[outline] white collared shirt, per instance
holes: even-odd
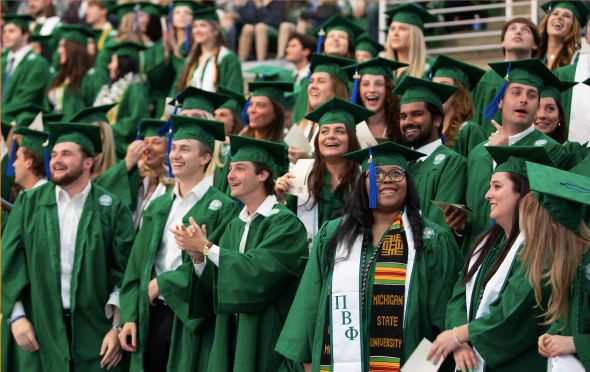
[[[41,178],[33,187],[32,189],[34,189],[48,182],[46,178]]]
[[[179,194],[179,183],[177,183],[171,195],[174,201],[168,217],[162,237],[160,248],[157,254],[154,266],[156,277],[166,272],[174,270],[182,264],[182,251],[178,246],[173,234],[168,230],[176,225],[181,226],[183,218],[186,214],[205,194],[211,186],[209,184],[206,179],[204,179],[182,197]],[[159,298],[164,299],[160,294]]]
[[[299,70],[294,70],[293,75],[295,85],[299,85],[303,79],[307,78],[310,67],[310,63],[303,68]]]
[[[443,145],[442,141],[439,137],[439,139],[421,147],[417,149],[414,150],[425,154],[427,155],[418,159],[420,161],[424,161],[439,147]]]
[[[138,197],[138,202],[136,210],[131,213],[133,218],[135,229],[136,231],[141,228],[142,222],[143,214],[148,207],[151,201],[156,198],[163,195],[167,192],[167,188],[163,183],[159,183],[154,191],[150,195],[145,195],[149,187],[150,177],[144,177],[140,190]]]
[[[270,216],[273,207],[278,203],[275,195],[268,195],[264,202],[260,205],[254,214],[249,214],[247,207],[243,208],[239,215],[239,218],[246,223],[246,224],[239,247],[239,252],[244,254],[249,228],[253,220],[260,215],[266,217]],[[195,272],[199,277],[204,270],[208,259],[217,266],[219,265],[219,252],[220,248],[216,245],[213,245],[210,250],[208,255],[203,263],[199,264],[195,264]]]
[[[7,58],[7,70],[3,72],[5,73],[3,74],[9,73],[8,68],[10,66],[10,74],[11,76],[16,70],[16,68],[19,64],[24,58],[27,53],[32,50],[31,46],[30,45],[26,45],[20,49],[16,52],[9,51]],[[11,67],[10,64],[10,60],[11,62],[12,58],[14,58],[14,61]],[[5,75],[2,77],[4,78]]]

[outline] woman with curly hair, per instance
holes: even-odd
[[[537,53],[537,57],[543,61],[551,71],[564,66],[577,62],[581,45],[581,32],[585,21],[590,11],[586,5],[582,2],[576,1],[563,1],[554,3],[549,1],[541,6],[547,13],[539,26],[539,30],[541,41]]]
[[[475,114],[475,110],[471,97],[470,92],[477,84],[485,72],[485,70],[442,54],[437,57],[431,71],[431,80],[435,82],[450,85],[458,86],[459,88],[443,105],[445,115],[445,119],[443,123],[443,133],[441,138],[444,144],[450,149],[466,157],[473,148],[488,138],[483,128],[472,120]]]
[[[400,99],[398,95],[391,93],[395,88],[395,84],[393,81],[393,73],[396,69],[409,66],[407,64],[379,57],[375,57],[365,62],[348,66],[344,69],[348,74],[350,78],[354,79],[357,69],[360,76],[358,84],[358,95],[352,99],[358,104],[377,113],[367,119],[366,123],[375,138],[386,138],[390,141],[401,143],[401,138],[399,122],[400,110]]]

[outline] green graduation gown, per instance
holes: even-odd
[[[467,164],[466,159],[462,156],[442,145],[441,145],[424,161],[418,161],[409,168],[409,173],[413,180],[416,186],[420,200],[420,207],[424,215],[431,221],[436,223],[445,229],[450,230],[444,216],[444,212],[430,202],[433,201],[440,201],[458,204],[464,204],[465,192],[465,183]]]
[[[461,155],[467,158],[470,151],[478,145],[488,139],[488,137],[482,127],[476,123],[472,121],[467,121],[461,128],[457,134],[458,139],[452,143],[451,149]]]
[[[12,358],[21,362],[16,371],[50,371],[61,372],[69,370],[70,350],[63,320],[60,275],[60,232],[58,220],[55,187],[54,183],[47,183],[23,194],[17,210],[13,211],[7,226],[7,231],[2,237],[2,319],[10,318],[15,302],[22,299],[29,320],[35,329],[39,350],[33,353],[24,352],[20,347],[11,355],[3,355],[1,359]],[[72,357],[76,371],[101,371],[100,362],[103,358],[99,353],[104,337],[111,329],[112,321],[105,316],[105,307],[114,286],[121,286],[125,270],[135,234],[132,218],[128,207],[116,196],[93,184],[88,195],[79,221],[71,283]],[[115,370],[124,370],[124,363],[117,366]]]
[[[124,203],[129,206],[131,211],[136,211],[138,200],[140,179],[138,167],[134,166],[128,173],[125,159],[122,159],[116,164],[101,175],[95,178],[94,182],[104,188],[108,191],[119,196]]]
[[[467,207],[477,215],[468,217],[461,245],[462,252],[466,257],[477,237],[491,226],[492,221],[489,216],[491,211],[489,203],[485,198],[485,195],[489,189],[489,184],[493,169],[493,160],[485,147],[489,141],[485,141],[473,149],[469,155],[467,166],[467,186],[466,190],[470,190],[465,195]],[[547,151],[555,163],[559,163],[565,155],[565,149],[557,142],[535,128],[535,130],[511,146],[544,146]]]
[[[471,95],[475,110],[475,116],[473,120],[483,128],[487,137],[488,137],[497,130],[490,121],[483,117],[482,111],[494,100],[504,81],[497,73],[490,69],[486,71],[474,89],[472,90]],[[501,124],[502,122],[501,112],[499,109],[494,119],[497,123]]]
[[[25,54],[25,55],[13,72],[5,88],[5,74],[8,63],[8,53],[3,54],[0,63],[0,69],[2,76],[1,87],[4,93],[2,97],[1,105],[2,109],[2,119],[9,122],[14,119],[3,113],[16,106],[28,103],[33,103],[42,104],[44,97],[45,89],[49,81],[50,74],[49,69],[49,65],[46,59],[31,50]]]
[[[150,309],[148,291],[149,283],[153,277],[155,263],[168,217],[174,201],[171,189],[167,193],[153,200],[143,215],[143,224],[134,243],[121,291],[121,316],[122,324],[129,322],[137,322],[138,336],[138,351],[132,354],[130,371],[142,371],[146,344],[149,330],[149,317]],[[168,371],[192,371],[206,369],[210,348],[210,343],[213,338],[215,316],[198,319],[188,319],[188,279],[195,269],[189,255],[183,252],[183,264],[176,269],[159,275],[157,279],[160,292],[175,314],[168,366]],[[208,239],[216,244],[228,223],[238,214],[237,203],[214,188],[210,187],[201,199],[188,211],[183,220],[184,226],[190,226],[189,217],[193,217],[198,225],[206,224]]]
[[[304,226],[291,211],[281,204],[275,204],[267,217],[259,215],[250,223],[244,253],[239,253],[239,245],[247,224],[238,217],[230,222],[220,240],[219,267],[212,262],[208,262],[200,278],[192,271],[190,278],[191,294],[189,304],[189,317],[202,319],[217,313],[215,324],[215,334],[206,371],[229,372],[230,346],[230,318],[237,313],[237,339],[234,372],[276,372],[285,357],[273,351],[292,303],[308,256],[307,233]]]
[[[464,260],[460,253],[452,235],[436,224],[423,217],[422,222],[425,231],[431,233],[423,235],[423,248],[415,254],[411,279],[405,281],[410,289],[406,307],[404,332],[402,366],[424,337],[433,342],[438,334],[445,330],[444,323],[446,306],[451,294],[458,272],[464,264]],[[326,314],[326,303],[329,291],[326,273],[328,268],[324,258],[328,243],[343,218],[339,218],[324,224],[315,239],[311,254],[285,326],[277,344],[276,351],[295,363],[312,363],[314,372],[320,372],[320,360]],[[370,339],[369,335],[372,301],[367,301],[362,313],[364,370],[369,372]],[[367,278],[366,298],[371,298],[375,272],[375,265],[373,265]],[[444,364],[443,370],[453,371],[453,365]],[[367,255],[369,258],[376,247],[369,246]],[[362,286],[362,278],[359,278],[359,285]]]
[[[548,326],[540,326],[540,315],[544,312],[536,304],[534,290],[529,283],[526,273],[517,255],[514,260],[498,296],[490,305],[488,314],[475,319],[480,304],[479,300],[483,281],[486,277],[495,263],[504,244],[502,233],[484,260],[476,279],[472,295],[469,317],[471,321],[467,323],[466,286],[462,285],[463,275],[461,271],[447,307],[446,315],[446,330],[468,324],[470,342],[480,354],[485,362],[485,371],[496,372],[544,371],[547,366],[547,358],[541,357],[538,352],[537,343],[538,337],[547,332]],[[544,291],[543,296],[545,310],[550,292]]]
[[[558,78],[562,80],[575,81],[576,70],[577,68],[577,63],[570,65],[559,68],[554,71],[554,73]],[[573,94],[573,88],[565,90],[561,93],[562,99],[561,103],[565,111],[567,121],[569,124],[570,120],[571,106]]]
[[[228,196],[231,196],[231,191],[227,177],[229,173],[230,153],[230,148],[229,144],[224,143],[219,156],[219,161],[225,166],[221,167],[217,165],[214,172],[214,182],[213,186],[218,190]]]
[[[137,83],[138,84],[130,84],[125,91],[118,106],[115,124],[111,126],[113,133],[117,157],[124,160],[127,150],[127,148],[136,138],[138,124],[142,119],[151,118],[151,113],[149,105],[149,93],[145,85]]]

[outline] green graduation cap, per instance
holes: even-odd
[[[500,172],[509,172],[519,174],[528,178],[526,164],[527,161],[552,167],[557,167],[544,147],[540,146],[486,146],[487,150],[497,164],[493,174]]]
[[[562,99],[562,92],[564,92],[578,84],[577,82],[573,81],[560,80],[560,84],[558,86],[546,84],[541,94],[541,98],[553,98],[557,101],[561,103]]]
[[[19,127],[14,130],[14,133],[22,135],[20,147],[28,148],[32,150],[40,156],[43,157],[45,156],[45,147],[44,145],[48,139],[49,133],[41,131],[33,130],[26,127]]]
[[[29,126],[40,112],[44,113],[52,113],[43,107],[34,103],[24,103],[5,110],[3,114],[14,119],[18,126]]]
[[[110,122],[106,115],[112,108],[119,103],[112,103],[98,106],[94,106],[86,107],[82,109],[77,112],[70,118],[69,122],[80,123],[86,123],[88,124],[102,121],[108,123]]]
[[[142,119],[138,126],[138,139],[143,139],[147,137],[162,137],[158,133],[161,128],[166,124],[166,120],[154,119]]]
[[[590,86],[590,78],[587,79],[581,83],[589,86]]]
[[[113,54],[120,56],[126,56],[131,58],[135,60],[139,65],[140,61],[140,51],[147,49],[145,46],[140,44],[129,41],[124,41],[119,43],[113,47]]]
[[[356,64],[356,60],[340,57],[332,56],[321,54],[313,53],[311,59],[310,68],[311,74],[318,72],[326,72],[342,80],[346,84],[349,82],[348,75],[343,69],[343,67],[349,66],[352,64]]]
[[[436,105],[443,112],[443,103],[447,101],[458,89],[458,87],[437,83],[422,79],[410,76],[406,76],[398,86],[393,91],[394,94],[398,94],[401,98],[400,105],[416,102],[426,102]]]
[[[135,11],[136,9],[136,4],[137,6],[137,10],[141,9],[140,8],[140,5],[135,2],[126,2],[116,5],[115,5],[109,8],[109,11],[114,14],[116,14],[119,23],[120,23],[123,17],[127,14]]]
[[[352,128],[356,133],[356,125],[359,123],[376,114],[376,112],[367,109],[361,106],[351,103],[346,100],[336,97],[333,97],[303,117],[306,119],[319,124],[320,127],[326,124],[342,123]]]
[[[30,40],[31,43],[37,43],[43,46],[49,46],[49,43],[52,37],[52,35],[42,35],[38,34],[36,35],[31,35]]]
[[[338,13],[336,13],[326,21],[319,27],[318,27],[311,33],[315,36],[320,38],[324,35],[327,35],[330,31],[334,30],[338,30],[346,32],[353,41],[358,37],[366,31],[357,25],[353,22],[347,18]]]
[[[193,21],[202,20],[212,20],[218,22],[219,22],[219,18],[217,12],[218,9],[222,9],[219,7],[211,7],[209,8],[204,8],[195,10],[192,14],[193,16]]]
[[[178,105],[184,110],[191,109],[200,109],[208,112],[214,115],[214,111],[231,98],[226,95],[207,91],[193,87],[186,87],[175,99],[169,100],[168,105],[176,105],[176,100],[178,101]]]
[[[217,87],[217,92],[225,95],[230,97],[230,99],[220,106],[218,107],[224,109],[228,109],[240,116],[247,102],[246,98],[243,93],[234,91],[225,87],[221,85]]]
[[[2,18],[4,21],[4,25],[13,24],[24,27],[28,29],[29,28],[29,24],[33,21],[33,18],[29,15],[14,15],[12,14],[8,15],[3,15]]]
[[[530,187],[540,205],[547,210],[556,221],[575,233],[578,233],[584,214],[584,206],[590,205],[590,178],[570,172],[533,163],[527,162],[527,167],[529,178]]]
[[[72,142],[83,146],[90,151],[93,158],[96,153],[102,152],[102,146],[100,130],[100,126],[89,124],[80,124],[57,122],[57,123],[48,123],[50,137],[49,142],[50,148],[53,148],[56,144],[68,142]]]
[[[292,71],[281,67],[276,66],[263,65],[245,71],[247,72],[256,74],[255,81],[284,81],[289,82],[294,80],[292,76]]]
[[[424,31],[424,23],[433,23],[438,21],[438,17],[428,12],[427,10],[412,3],[407,3],[405,4],[399,5],[389,9],[384,13],[390,17],[390,22],[398,22],[412,25],[417,27]]]
[[[57,122],[62,121],[63,118],[65,114],[63,113],[46,113],[42,114],[42,120],[44,131],[48,131],[48,123],[51,122]]]
[[[207,144],[213,152],[215,148],[215,140],[224,141],[225,139],[225,134],[224,123],[219,121],[194,117],[175,115],[171,115],[173,137],[173,141],[185,139],[189,139],[201,141]]]
[[[579,161],[577,165],[568,170],[571,172],[583,176],[590,177],[590,156],[588,155],[590,151],[590,147],[584,147],[573,152],[579,152],[581,156],[584,156],[583,160]]]
[[[126,14],[137,11],[141,11],[147,14],[159,17],[167,13],[167,8],[147,1],[134,2],[130,1],[117,5],[115,5],[109,8],[109,12],[116,14],[119,22],[121,22],[122,19]]]
[[[406,67],[408,66],[408,64],[384,58],[379,56],[358,64],[358,71],[360,76],[367,75],[379,75],[387,77],[393,80],[393,71],[399,68]],[[342,69],[348,74],[349,78],[353,79],[356,71],[357,65],[356,63],[345,67]]]
[[[486,70],[480,68],[448,56],[441,53],[436,59],[430,71],[430,77],[440,77],[451,78],[459,81],[466,86],[469,90],[473,90],[483,75],[485,74]]]
[[[585,163],[589,161],[590,159],[586,159],[590,151],[590,147],[587,147],[588,143],[586,143],[572,151],[561,160],[557,165],[558,168],[567,171],[571,171],[579,165],[584,162]],[[588,171],[590,171],[590,167],[589,165]],[[583,174],[581,175],[585,175],[587,174]],[[589,174],[586,176],[590,176]]]
[[[552,0],[541,5],[541,7],[548,15],[553,10],[557,8],[562,8],[570,10],[578,21],[582,29],[586,25],[586,21],[590,13],[590,9],[585,5],[583,1],[559,1],[553,2]]]
[[[285,94],[287,92],[292,92],[293,90],[294,83],[280,82],[279,81],[273,82],[260,81],[258,82],[248,82],[248,89],[251,93],[253,97],[264,96],[277,99],[284,107],[286,103]]]
[[[139,10],[145,13],[156,17],[160,17],[167,14],[168,12],[168,8],[167,6],[163,6],[147,1],[142,1],[137,3],[140,7],[140,9]]]
[[[243,136],[230,135],[230,150],[233,155],[230,162],[240,162],[244,161],[264,163],[272,169],[273,165],[284,166],[285,164],[287,146],[283,143],[279,143],[251,138]]]
[[[79,43],[83,45],[83,46],[87,46],[88,40],[89,38],[94,39],[95,33],[91,29],[81,25],[63,25],[59,27],[61,39],[68,39]]]
[[[379,42],[379,41],[369,36],[367,32],[362,34],[356,39],[355,46],[355,51],[365,51],[370,53],[373,57],[377,57],[380,52],[384,50],[384,48]]]
[[[198,10],[206,8],[203,4],[195,1],[173,1],[173,6],[174,8],[183,6],[191,8],[191,12],[197,11]]]

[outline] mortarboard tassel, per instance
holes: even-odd
[[[259,77],[259,81],[262,82],[264,81],[264,74],[261,73],[257,76]]]
[[[360,76],[360,74],[358,72],[358,62],[356,65],[356,70],[354,76],[353,74],[354,83],[350,100],[351,103],[356,104],[357,102],[358,91],[358,87]]]
[[[8,165],[7,167],[6,174],[8,176],[14,176],[14,168],[13,164],[15,160],[16,156],[17,146],[16,136],[17,135],[13,134],[13,138],[11,152]],[[15,121],[11,121],[11,126],[16,127],[16,124],[17,125]]]
[[[552,11],[552,1],[550,1],[550,2],[547,14],[550,14]]]
[[[168,119],[170,122],[168,133],[167,150],[167,156],[169,172],[169,178],[174,178],[174,176],[172,170],[172,166],[170,158],[171,146],[173,133],[172,130],[171,119]]]
[[[441,138],[442,143],[444,146],[447,137],[443,134],[442,133]]]
[[[369,209],[376,209],[377,205],[377,187],[376,178],[375,165],[373,160],[372,147],[371,145],[369,148],[369,155],[370,157],[368,162],[370,163],[369,172]]]
[[[173,2],[170,2],[169,5],[168,13],[167,26],[167,32],[170,28],[171,23],[172,25],[173,19]]]
[[[141,120],[138,125],[137,133],[136,138],[136,140],[140,140],[141,138],[140,139],[141,124]]]
[[[248,94],[245,98],[247,98],[247,101],[242,112],[240,117],[241,117],[242,122],[246,125],[249,123],[249,120],[247,112],[249,108],[250,104],[250,100],[253,94],[249,93]]]
[[[510,81],[511,60],[510,61],[504,81],[497,95],[491,103],[481,112],[485,118],[489,120],[493,120],[498,110],[498,105],[502,99],[507,85]]]
[[[48,135],[46,142],[42,144],[45,148],[45,154],[44,159],[46,175],[47,180],[50,181],[51,177],[50,169],[50,165],[49,146],[49,142],[50,136]]]
[[[318,34],[319,36],[318,44],[317,46],[316,53],[321,53],[321,48],[323,41],[325,33],[324,29],[324,25],[322,24],[321,28]]]
[[[171,118],[169,118],[164,125],[160,128],[158,132],[158,136],[162,137],[166,135],[171,128]],[[174,105],[175,105],[172,115],[176,115],[177,113],[178,107],[180,106],[178,102],[178,95],[175,95],[175,101]],[[139,133],[139,129],[138,127],[138,131]]]
[[[433,76],[433,72],[431,67],[429,74],[428,80],[431,81],[432,81]]]
[[[188,52],[190,48],[189,41],[190,25],[188,21],[187,20],[185,27],[185,38],[184,49],[187,53]]]
[[[134,8],[134,13],[135,19],[134,17],[135,25],[134,34],[137,35],[139,30],[139,12],[140,6],[137,2]]]
[[[309,68],[307,73],[308,81],[308,86],[311,78],[311,71]]]

